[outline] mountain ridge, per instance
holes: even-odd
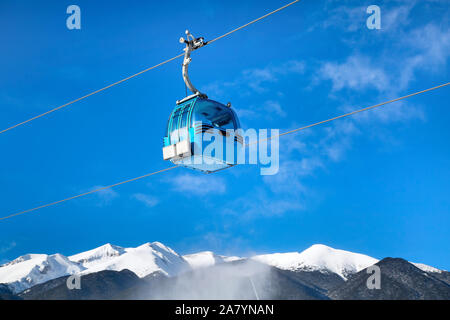
[[[99,247],[67,257],[60,254],[47,255],[43,254],[29,254],[21,256],[7,263],[0,266],[0,282],[9,287],[13,293],[18,293],[36,285],[58,278],[75,274],[85,275],[105,271],[116,271],[129,270],[141,278],[157,273],[169,277],[178,276],[189,271],[237,261],[251,260],[286,271],[303,272],[317,272],[325,274],[335,274],[344,280],[365,268],[378,262],[379,260],[362,254],[333,248],[320,244],[313,245],[301,252],[275,253],[271,254],[257,255],[247,258],[243,257],[218,255],[211,251],[205,251],[184,255],[179,254],[169,247],[159,242],[148,242],[134,248],[125,248],[108,243]],[[443,271],[423,264],[415,263],[416,267],[424,271],[438,273]]]

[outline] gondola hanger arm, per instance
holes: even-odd
[[[186,39],[182,37],[180,38],[179,42],[187,45],[184,49],[185,53],[183,62],[182,67],[182,73],[183,79],[186,85],[193,94],[193,95],[197,95],[201,97],[207,98],[206,94],[201,93],[198,89],[197,90],[190,80],[188,72],[188,67],[192,60],[190,56],[192,51],[196,50],[202,47],[208,43],[205,42],[203,37],[196,38],[186,29]]]

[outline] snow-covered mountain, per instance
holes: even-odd
[[[379,260],[363,254],[333,248],[320,244],[316,244],[301,252],[279,253],[253,256],[252,259],[281,269],[293,271],[312,271],[329,272],[334,273],[346,280],[349,275],[356,273],[378,262]],[[442,270],[420,263],[412,263],[418,268],[426,272],[442,273]]]
[[[106,270],[120,271],[126,269],[130,270],[140,277],[144,277],[155,272],[159,272],[170,277],[191,269],[191,267],[186,260],[171,249],[158,242],[147,243],[135,248],[123,248],[109,244],[84,252],[68,257],[58,254],[51,255],[41,254],[30,254],[22,256],[6,264],[0,266],[0,283],[7,284],[15,294],[35,285],[60,277],[75,274],[86,274]]]
[[[6,283],[12,291],[17,293],[35,285],[63,276],[82,272],[84,267],[71,261],[65,256],[58,254],[51,255],[41,254],[27,254],[16,259],[4,265],[0,266],[0,283]]]
[[[158,271],[167,276],[173,276],[190,269],[190,267],[186,260],[171,249],[158,242],[144,244],[136,248],[124,248],[108,244],[95,249],[78,254],[69,257],[69,259],[85,268],[82,274],[84,274],[106,270],[120,271],[126,269],[130,270],[140,277],[144,277],[154,272]]]
[[[263,255],[259,255],[252,258],[257,261],[282,269],[294,271],[302,270],[303,271],[319,271],[336,273],[345,280],[349,274],[353,274],[378,262],[377,259],[362,254],[336,249],[320,244],[316,244],[300,253],[296,252],[286,253],[279,253]]]
[[[0,266],[0,283],[7,284],[12,291],[17,293],[36,285],[57,278],[73,274],[85,274],[108,270],[121,271],[127,268],[141,278],[156,272],[172,277],[193,269],[204,268],[223,263],[248,259],[232,256],[225,256],[217,255],[210,251],[206,251],[182,256],[178,254],[170,248],[158,242],[144,244],[135,248],[125,248],[109,244],[68,257],[58,254],[49,255],[43,254],[27,254]],[[326,273],[334,273],[346,280],[348,276],[378,262],[377,259],[362,254],[336,249],[323,245],[318,244],[310,247],[302,252],[278,253],[253,256],[251,259],[280,269],[295,271],[318,271]],[[416,263],[415,266],[427,272],[441,272],[441,270],[425,265]]]

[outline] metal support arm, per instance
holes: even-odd
[[[191,52],[207,44],[207,42],[205,42],[203,37],[196,38],[186,29],[186,40],[182,36],[180,39],[180,43],[185,43],[186,45],[185,50],[184,48],[185,54],[184,59],[182,67],[182,71],[183,79],[186,85],[193,94],[206,97],[206,95],[197,90],[191,82],[189,78],[188,71],[188,66],[192,60],[190,56]]]

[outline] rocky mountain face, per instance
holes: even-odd
[[[450,299],[450,285],[446,282],[440,279],[439,272],[427,272],[420,269],[405,260],[398,258],[386,258],[375,264],[380,267],[380,289],[368,289],[366,283],[368,278],[368,274],[365,269],[351,276],[349,280],[333,289],[329,294],[330,298],[342,300],[421,300],[446,300]]]
[[[346,299],[450,299],[450,273],[423,264],[411,263],[401,259],[386,258],[380,261],[366,255],[335,249],[322,245],[314,245],[300,253],[279,253],[255,256],[249,258],[220,256],[208,251],[182,256],[159,242],[145,244],[136,248],[124,248],[108,244],[95,249],[68,257],[57,254],[53,255],[24,255],[0,267],[0,299],[303,299],[307,300]],[[368,274],[366,268],[375,264],[380,267],[381,289],[368,289],[367,284]],[[66,283],[68,277],[75,274],[80,276],[81,289],[69,290]]]
[[[16,300],[20,299],[18,296],[14,295],[14,294],[7,285],[1,284],[0,285],[0,300]]]
[[[51,280],[42,284],[37,285],[19,294],[19,298],[27,300],[75,300],[98,299],[113,299],[121,292],[125,291],[129,288],[135,286],[140,282],[140,278],[134,273],[128,270],[117,271],[105,270],[82,276],[81,289],[68,289],[67,284],[67,276]]]

